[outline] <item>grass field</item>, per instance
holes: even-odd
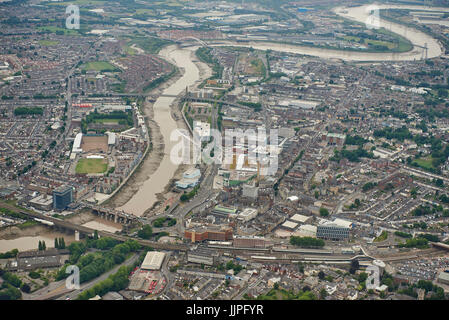
[[[54,46],[60,43],[58,42],[60,41],[52,40],[39,40],[38,43],[44,46]]]
[[[64,33],[64,35],[77,35],[80,33],[75,29],[70,29],[62,28],[54,26],[45,26],[43,27],[38,27],[38,30],[43,31],[45,31],[55,33],[59,31]]]
[[[378,242],[385,241],[388,237],[388,233],[386,231],[382,231],[381,235],[379,235],[376,239],[375,237],[374,242]]]
[[[138,36],[138,37],[131,38],[127,44],[130,46],[133,44],[137,45],[136,46],[141,48],[148,53],[153,54],[157,54],[164,46],[169,44],[173,42],[166,40],[157,38],[147,37],[142,37]]]
[[[96,119],[92,122],[96,123],[109,124],[118,124],[120,120],[121,119]]]
[[[104,61],[97,61],[95,62],[89,62],[83,65],[83,70],[92,70],[102,72],[111,72],[118,71],[120,70],[108,62]]]
[[[107,171],[108,167],[108,165],[105,159],[80,159],[77,164],[75,171],[79,174],[80,174],[103,173]]]
[[[50,2],[46,3],[47,5],[60,6],[65,6],[65,7],[71,4],[78,5],[103,5],[107,2],[105,1],[99,0],[101,1],[91,0],[74,0],[76,1],[64,2]]]
[[[369,39],[363,39],[363,42],[366,46],[367,44],[376,45],[382,45],[387,47],[390,49],[392,49],[396,47],[396,46],[394,43],[386,41],[375,40]],[[343,38],[349,41],[359,42],[361,40],[359,37],[351,36],[344,36]]]
[[[419,166],[423,168],[431,169],[435,169],[432,163],[433,158],[430,155],[429,157],[419,158],[413,161],[414,162]]]

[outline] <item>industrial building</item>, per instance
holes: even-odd
[[[37,209],[44,210],[48,211],[52,209],[53,205],[53,199],[46,194],[42,194],[34,198],[29,201],[30,205]]]
[[[146,255],[141,267],[142,270],[160,270],[165,257],[165,253],[161,252],[151,251],[146,254]]]
[[[228,241],[233,239],[233,233],[231,228],[227,229],[220,229],[214,230],[202,228],[201,229],[189,230],[185,230],[184,234],[184,238],[193,242],[200,242],[208,240],[219,241]]]
[[[306,223],[311,217],[306,216],[298,214],[294,214],[290,219],[291,220],[298,223]]]
[[[231,215],[236,215],[237,213],[237,209],[233,208],[223,207],[225,206],[216,205],[210,214],[215,215],[222,218],[227,218]]]
[[[440,283],[447,285],[449,285],[449,272],[443,271],[445,272],[440,272],[437,278],[437,281]]]
[[[293,235],[295,236],[306,237],[314,237],[314,239],[317,235],[317,227],[313,225],[307,224],[303,224],[305,225],[301,225],[298,229]]]
[[[280,226],[283,227],[284,229],[291,230],[295,230],[298,225],[298,223],[290,221],[286,221]]]
[[[205,248],[197,248],[197,249],[190,251],[187,252],[187,261],[189,262],[207,265],[211,266],[215,264],[218,257],[218,255],[215,251]]]
[[[242,197],[247,198],[253,199],[257,199],[258,195],[258,191],[259,189],[258,187],[246,184],[244,184],[242,188]]]
[[[252,237],[248,236],[240,236],[238,237],[234,237],[234,245],[235,247],[244,248],[265,248],[266,244],[266,242],[265,238],[261,237],[253,236]]]

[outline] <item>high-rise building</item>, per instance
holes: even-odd
[[[53,208],[57,210],[65,210],[69,204],[73,201],[73,188],[70,186],[61,186],[54,190],[53,191]]]

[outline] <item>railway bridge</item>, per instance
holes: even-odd
[[[85,208],[86,207],[92,210],[92,213],[106,220],[112,221],[123,225],[130,225],[138,221],[138,219],[136,216],[128,214],[123,211],[113,209],[95,205],[85,204]]]

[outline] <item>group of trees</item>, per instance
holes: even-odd
[[[416,248],[423,249],[428,248],[428,240],[424,238],[419,237],[417,238],[407,239],[405,243],[402,243],[397,246],[399,247],[412,248]]]
[[[176,219],[167,217],[162,217],[160,218],[159,218],[154,221],[153,222],[153,226],[157,228],[160,228],[164,226],[165,223],[166,225],[170,227],[175,225],[176,223]]]
[[[311,237],[303,237],[291,236],[290,239],[290,244],[301,247],[324,247],[325,243],[322,239],[319,239]]]
[[[377,183],[375,182],[368,182],[363,185],[362,190],[364,192],[366,192],[377,186]]]
[[[395,139],[400,141],[404,141],[406,139],[412,139],[413,137],[412,133],[410,132],[406,126],[403,126],[403,127],[395,129],[387,127],[387,128],[376,130],[373,133],[374,137],[380,138],[383,137],[387,139]]]
[[[98,283],[93,287],[89,289],[82,292],[77,298],[77,300],[86,300],[96,296],[97,295],[102,296],[108,292],[113,291],[119,291],[124,289],[128,287],[129,281],[129,276],[134,268],[142,263],[148,251],[153,250],[150,248],[146,248],[141,254],[139,258],[133,265],[127,266],[121,266],[116,273],[111,275],[106,279]]]
[[[83,133],[87,133],[88,126],[90,123],[94,123],[100,120],[118,120],[119,125],[129,126],[133,126],[134,122],[133,115],[132,111],[113,111],[107,114],[99,113],[96,109],[92,112],[83,119],[82,118],[81,127]]]
[[[150,239],[153,234],[152,227],[149,225],[144,225],[138,232],[138,236],[143,239]]]
[[[97,277],[107,271],[111,269],[116,265],[125,261],[129,253],[135,252],[141,248],[138,242],[134,240],[127,240],[126,242],[117,244],[116,240],[108,238],[102,238],[97,240],[91,240],[85,244],[74,246],[70,245],[69,249],[72,253],[70,262],[62,267],[59,271],[56,277],[57,281],[65,278],[69,275],[65,273],[66,268],[71,264],[76,263],[80,271],[80,283],[84,283]],[[99,249],[100,251],[83,255],[82,255],[88,247]],[[75,261],[74,256],[79,258]]]
[[[201,61],[206,63],[212,65],[213,74],[212,79],[219,79],[222,77],[222,73],[224,68],[219,62],[212,54],[211,52],[212,48],[202,47],[198,49],[197,48],[196,55]]]
[[[352,260],[351,263],[349,271],[350,274],[355,274],[355,273],[359,268],[360,267],[359,262],[356,258],[355,260]]]
[[[43,113],[43,108],[41,107],[18,107],[14,109],[14,114],[15,116],[26,115],[42,115]]]
[[[20,288],[24,292],[28,293],[31,291],[31,287],[27,284],[22,282],[19,277],[12,273],[6,272],[0,268],[0,277],[4,280],[0,288],[0,300],[16,300],[21,299],[22,295]]]
[[[17,250],[19,249],[14,249],[4,253],[0,253],[0,259],[6,259],[15,258],[17,255],[19,251]]]
[[[431,293],[430,296],[425,298],[427,300],[445,300],[445,298],[444,289],[438,286],[433,284],[431,281],[424,280],[420,280],[416,283],[411,285],[409,285],[405,288],[398,290],[399,293],[408,295],[415,298],[418,298],[417,289],[424,289],[426,294]]]
[[[329,212],[328,209],[327,209],[323,207],[322,206],[319,210],[320,215],[321,217],[325,217],[329,216]]]
[[[297,293],[294,293],[292,290],[288,291],[282,288],[280,288],[278,283],[275,283],[273,288],[267,294],[258,296],[256,300],[316,300],[317,298],[313,293],[307,286],[305,287]],[[249,300],[253,299],[249,295],[245,294],[244,298]]]
[[[198,185],[194,187],[190,192],[182,194],[180,198],[181,201],[185,202],[189,200],[195,196],[199,188],[199,185]]]
[[[413,237],[412,234],[404,232],[398,231],[397,230],[394,234],[397,236],[404,238],[411,238]]]
[[[240,264],[235,264],[232,260],[230,261],[226,264],[226,270],[231,270],[231,268],[234,272],[234,274],[238,274],[243,268]]]
[[[105,280],[100,282],[93,287],[89,289],[82,292],[77,298],[77,300],[87,300],[97,295],[102,296],[108,292],[113,291],[119,291],[124,289],[128,286],[129,280],[128,278],[130,273],[132,270],[132,266],[122,266],[116,273],[111,275]]]
[[[421,216],[431,214],[435,212],[431,207],[427,206],[420,205],[411,212],[413,216]]]
[[[238,101],[239,104],[252,108],[255,112],[258,112],[262,110],[262,104],[258,102],[258,103],[242,101]]]
[[[352,151],[345,149],[345,147],[341,150],[340,151],[336,149],[334,150],[334,154],[335,155],[330,158],[331,161],[336,161],[338,162],[344,158],[345,158],[352,162],[359,162],[361,157],[368,158],[374,158],[374,155],[372,151],[370,152],[367,151],[360,146],[358,149]]]
[[[348,145],[355,145],[362,146],[366,143],[369,141],[365,139],[364,138],[357,135],[351,136],[352,135],[347,135],[345,140],[345,144]]]
[[[46,245],[45,241],[41,241],[39,240],[38,246],[38,250],[41,251],[45,251],[46,249]]]
[[[55,238],[55,240],[53,241],[55,241],[54,245],[56,249],[64,249],[66,248],[65,241],[63,237],[59,238]]]

